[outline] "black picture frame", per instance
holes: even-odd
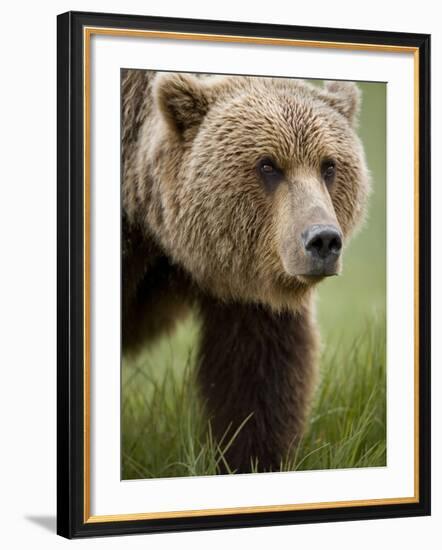
[[[68,538],[207,529],[266,526],[288,524],[429,515],[430,511],[430,124],[430,35],[417,34],[216,21],[94,13],[68,12],[57,17],[57,88],[58,178],[57,265],[57,365],[57,533]],[[84,381],[84,283],[84,108],[84,48],[83,34],[85,27],[105,27],[188,33],[194,33],[340,43],[395,46],[413,48],[418,56],[419,116],[418,138],[419,146],[419,228],[419,289],[419,329],[419,440],[418,496],[417,502],[315,509],[186,517],[88,522],[85,512],[84,407],[86,397]]]

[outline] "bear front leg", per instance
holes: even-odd
[[[235,440],[225,454],[225,458],[231,470],[242,473],[251,471],[251,465],[255,464],[258,471],[280,470],[281,462],[294,447],[301,436],[314,385],[317,344],[316,329],[308,305],[296,313],[288,312],[275,313],[263,306],[238,304],[232,305],[219,303],[213,300],[202,303],[202,335],[198,376],[201,389],[207,408],[215,438],[222,443],[221,448],[226,444],[240,425],[248,418]]]

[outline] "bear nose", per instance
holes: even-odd
[[[302,235],[305,249],[309,255],[316,259],[327,260],[334,258],[335,260],[339,257],[342,247],[342,238],[340,233],[336,226],[316,224],[307,228]]]

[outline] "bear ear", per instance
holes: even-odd
[[[326,81],[324,85],[325,92],[324,97],[325,101],[348,119],[352,126],[356,126],[360,109],[361,99],[361,92],[358,86],[354,82],[338,81]]]
[[[179,134],[183,134],[186,129],[199,125],[209,108],[209,98],[203,82],[195,76],[189,74],[173,73],[159,73],[154,81],[153,90],[153,95],[157,102],[159,108],[169,126]]]

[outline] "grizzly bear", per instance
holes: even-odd
[[[340,273],[343,247],[363,218],[369,189],[369,179],[363,148],[355,130],[360,106],[360,93],[356,83],[328,81],[321,87],[301,80],[264,77],[202,75],[134,70],[122,71],[122,333],[124,353],[134,351],[173,328],[174,324],[190,310],[197,312],[201,325],[197,377],[214,435],[219,439],[244,424],[225,457],[231,471],[240,472],[280,470],[281,462],[296,445],[302,433],[311,400],[318,357],[318,337],[313,308],[314,289],[322,279]]]

